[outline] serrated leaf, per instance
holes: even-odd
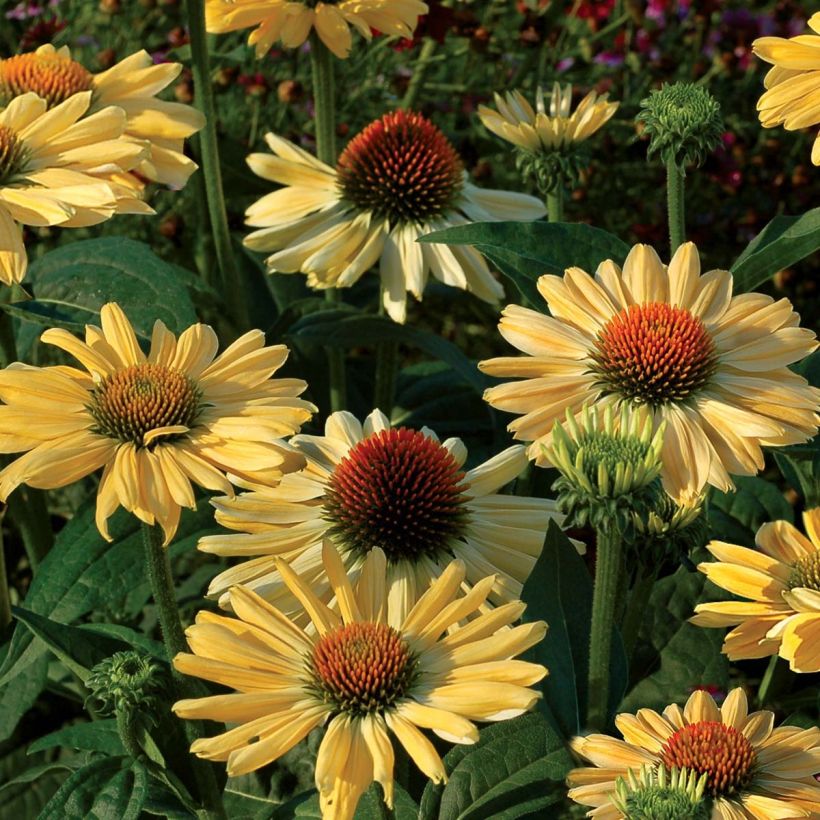
[[[60,623],[69,624],[95,609],[118,604],[133,588],[144,587],[144,601],[151,594],[147,579],[139,520],[120,509],[110,520],[112,544],[102,540],[94,522],[94,500],[89,500],[57,535],[54,546],[39,567],[23,604],[28,611],[48,617]],[[14,632],[9,650],[0,670],[0,686],[12,680],[45,653],[45,646],[26,629],[17,628]],[[179,530],[172,549],[176,552],[194,547],[200,536],[215,529],[212,508],[203,499],[195,512],[183,511]]]
[[[138,820],[147,790],[147,773],[141,765],[125,761],[121,758],[103,758],[95,760],[73,773],[58,790],[39,815],[39,820]]]
[[[29,269],[29,279],[35,295],[33,300],[1,305],[11,314],[21,319],[52,327],[57,326],[80,332],[86,323],[99,324],[100,307],[107,302],[116,301],[129,317],[138,335],[149,339],[155,319],[161,319],[173,332],[180,332],[198,320],[188,291],[193,288],[202,289],[202,281],[189,271],[164,261],[145,244],[123,237],[107,237],[71,242],[59,247],[33,262]]]
[[[423,236],[419,241],[454,245],[471,244],[492,261],[503,275],[510,280],[530,306],[544,309],[544,301],[536,289],[537,278],[544,274],[562,275],[567,268],[577,266],[591,274],[603,260],[610,259],[621,265],[629,251],[629,246],[617,237],[601,229],[580,223],[517,222],[486,222],[453,227]]]
[[[429,783],[422,797],[419,815],[426,818],[436,817],[440,820],[463,820],[493,817],[508,820],[542,812],[548,807],[563,801],[565,795],[564,778],[573,764],[562,739],[541,715],[531,714],[483,728],[479,740],[474,746],[455,746],[444,759],[449,778],[446,787]]]
[[[549,674],[537,685],[543,695],[543,705],[546,715],[567,739],[582,731],[586,715],[588,695],[589,640],[591,625],[592,597],[592,579],[576,549],[556,524],[552,521],[547,532],[542,552],[523,588],[521,599],[527,604],[524,621],[545,620],[548,626],[546,638],[526,653],[526,659],[540,663],[547,667]],[[613,638],[610,678],[610,712],[614,713],[625,691],[628,676],[626,656],[617,631]]]
[[[458,347],[437,335],[408,326],[398,324],[384,317],[363,315],[346,310],[330,310],[317,312],[304,317],[291,326],[288,335],[303,342],[332,346],[351,347],[378,343],[386,340],[395,341],[424,351],[435,358],[446,363],[480,394],[493,382],[478,370],[476,363],[467,358]]]
[[[90,722],[80,723],[55,731],[36,740],[28,746],[28,754],[56,747],[66,747],[78,750],[101,752],[111,756],[121,756],[125,754],[117,729],[116,720],[112,719],[107,719]]]
[[[734,277],[734,293],[744,293],[752,290],[781,270],[795,264],[820,249],[820,208],[816,208],[797,216],[779,215],[772,219],[756,237],[747,246],[732,266],[731,271]]]
[[[779,489],[773,484],[759,477],[738,476],[734,478],[737,491],[726,493],[714,490],[710,496],[707,515],[712,537],[746,546],[753,546],[755,533],[763,523],[780,519],[793,522],[793,510]]]

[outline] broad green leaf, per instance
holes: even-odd
[[[64,763],[55,762],[33,765],[31,759],[26,757],[26,749],[21,746],[2,759],[2,778],[5,782],[0,787],[0,816],[22,820],[34,819],[72,772],[71,768]],[[19,763],[30,767],[21,771]]]
[[[436,817],[440,820],[476,820],[492,817],[507,820],[527,816],[554,816],[543,812],[563,800],[565,795],[564,778],[573,764],[562,739],[539,714],[531,714],[483,728],[477,744],[455,746],[444,759],[449,779],[446,786],[429,783],[422,797],[420,816],[427,818]]]
[[[84,682],[90,673],[91,668],[101,661],[113,655],[117,652],[126,651],[131,648],[128,643],[99,634],[94,635],[78,627],[65,625],[20,607],[11,607],[14,617],[45,643],[61,662]]]
[[[164,261],[145,244],[121,236],[68,242],[30,264],[28,280],[36,297],[31,300],[1,306],[20,319],[52,327],[57,326],[81,331],[87,323],[99,324],[99,310],[105,302],[116,301],[127,314],[139,335],[149,339],[154,321],[159,318],[173,331],[180,332],[198,320],[189,294],[191,289],[203,289],[202,281],[189,271]]]
[[[390,815],[384,803],[381,788],[374,783],[362,796],[356,809],[354,820],[386,820],[391,817],[397,820],[417,820],[420,815],[418,806],[402,787],[398,783],[394,783],[394,806],[392,815]],[[314,790],[297,795],[286,803],[280,805],[272,814],[262,815],[255,816],[253,820],[289,820],[293,818],[307,818],[311,820],[321,820],[322,816],[319,806],[319,795]]]
[[[13,734],[18,723],[23,716],[35,703],[47,681],[49,657],[45,654],[27,668],[24,674],[10,684],[0,689],[0,743],[8,739]],[[9,644],[3,649],[8,650]]]
[[[72,774],[58,790],[40,814],[38,820],[116,820],[138,820],[147,791],[147,774],[144,767],[118,757],[107,757],[92,761]]]
[[[28,611],[46,616],[59,623],[70,624],[95,609],[120,606],[125,597],[141,588],[143,603],[151,594],[146,573],[139,519],[120,510],[111,519],[112,544],[102,540],[94,522],[94,503],[93,498],[79,510],[58,535],[53,548],[39,567],[23,604]],[[0,670],[0,685],[8,684],[45,653],[45,646],[26,629],[18,626],[13,634],[9,651]],[[179,530],[172,548],[174,552],[193,548],[201,535],[215,530],[212,507],[203,499],[195,512],[183,511]]]
[[[347,310],[331,310],[313,313],[296,322],[290,329],[288,335],[303,342],[332,346],[352,347],[377,343],[386,340],[396,341],[424,351],[435,358],[446,363],[480,394],[493,382],[478,370],[476,364],[470,360],[453,344],[435,334],[397,323],[383,317],[363,315]]]
[[[732,266],[731,271],[734,277],[734,293],[744,293],[752,290],[781,270],[795,264],[820,249],[820,208],[815,208],[799,216],[780,215],[771,220],[761,232],[751,241]]]
[[[125,753],[117,730],[116,719],[107,719],[75,724],[51,733],[42,737],[31,743],[27,750],[29,754],[56,747],[66,747],[78,750],[101,752],[111,756],[121,756]]]
[[[820,507],[820,441],[817,437],[808,443],[808,455],[794,455],[775,451],[775,461],[791,487],[798,491],[803,497],[806,508]]]
[[[721,653],[723,630],[697,627],[687,622],[699,600],[721,600],[727,597],[723,591],[707,582],[704,575],[681,567],[676,573],[657,582],[647,605],[633,664],[633,679],[639,680],[622,703],[621,711],[633,712],[641,708],[662,709],[673,703],[683,704],[696,687],[715,687],[726,692],[729,684],[728,661]]]
[[[759,477],[735,476],[736,492],[723,493],[718,491],[711,492],[708,510],[708,520],[712,537],[746,546],[753,546],[755,533],[764,522],[782,519],[793,522],[793,510],[779,489],[773,484]]]
[[[576,549],[556,524],[552,521],[547,532],[542,552],[522,591],[522,599],[527,605],[524,621],[544,620],[548,625],[547,637],[527,653],[526,658],[546,666],[550,674],[538,685],[543,695],[543,707],[548,719],[555,722],[560,732],[568,738],[577,734],[583,729],[587,706],[590,626],[592,606],[592,579]],[[622,697],[627,683],[627,664],[620,636],[616,633],[613,637],[609,704],[613,714]]]
[[[544,274],[562,275],[568,267],[579,267],[592,275],[600,263],[610,258],[621,265],[629,251],[629,246],[617,237],[601,229],[579,223],[520,222],[486,222],[453,227],[424,236],[418,241],[456,245],[466,244],[472,245],[483,254],[510,280],[530,306],[543,309],[544,301],[536,289],[537,279]]]

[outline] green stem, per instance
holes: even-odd
[[[377,351],[374,396],[374,407],[379,409],[390,419],[394,403],[396,383],[398,372],[398,343],[390,340],[383,340],[378,344]]]
[[[315,125],[316,147],[318,159],[329,166],[335,166],[337,155],[336,141],[334,56],[314,32],[310,39]],[[339,347],[327,347],[329,370],[331,410],[336,411],[346,408],[346,389],[344,351]],[[325,299],[330,306],[337,306],[342,302],[338,289],[332,288],[325,291]]]
[[[627,658],[631,658],[639,635],[648,602],[657,577],[657,570],[647,575],[640,575],[637,580],[630,595],[626,611],[624,615],[621,631]]]
[[[794,675],[790,672],[788,664],[775,654],[770,659],[768,666],[758,689],[758,703],[761,708],[769,705],[779,697],[788,691],[794,679]]]
[[[603,731],[607,728],[609,713],[609,686],[611,651],[614,627],[614,617],[618,594],[618,587],[622,556],[622,543],[620,534],[615,527],[602,526],[597,529],[597,551],[590,640],[587,726],[591,729]]]
[[[135,715],[129,711],[119,710],[116,713],[117,730],[126,752],[130,757],[136,760],[143,756],[143,752],[137,738]]]
[[[667,194],[670,243],[671,254],[673,255],[678,248],[685,240],[685,225],[684,170],[678,166],[674,159],[670,159],[667,163]]]
[[[11,622],[12,618],[11,615],[10,596],[8,580],[6,569],[5,554],[2,527],[4,511],[0,513],[0,631],[4,630]]]
[[[431,60],[435,53],[437,45],[436,40],[427,37],[422,46],[406,91],[401,103],[401,108],[408,110],[412,109],[415,105],[417,101],[424,84],[424,82]]]
[[[210,73],[205,18],[204,0],[187,0],[186,5],[189,32],[196,107],[205,115],[206,124],[199,134],[200,151],[211,229],[214,237],[217,262],[221,273],[224,296],[228,310],[238,329],[243,330],[250,326],[241,272],[233,253],[224,198],[217,139],[216,124],[217,119]]]
[[[562,222],[564,218],[564,195],[562,183],[559,181],[555,188],[547,194],[546,203],[548,214],[548,222]]]
[[[8,501],[11,520],[19,533],[31,566],[34,571],[52,547],[54,540],[44,491],[23,485],[12,494]],[[18,359],[12,317],[3,309],[0,313],[0,366],[5,367]],[[8,302],[13,292],[6,288],[3,296]]]
[[[174,589],[173,578],[167,550],[163,545],[162,528],[142,523],[142,533],[148,574],[159,619],[164,644],[170,661],[179,653],[187,651],[187,644],[181,622]],[[192,758],[192,766],[197,788],[208,817],[225,820],[226,816],[212,764],[198,758]],[[198,693],[194,690],[191,680],[173,670],[174,695],[186,698],[196,697]],[[198,721],[184,721],[185,730],[190,742],[204,736]]]

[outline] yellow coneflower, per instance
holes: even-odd
[[[698,604],[691,622],[704,627],[734,627],[726,636],[722,651],[732,660],[766,657],[777,654],[789,661],[793,672],[820,672],[820,507],[804,512],[804,523],[808,539],[787,521],[765,523],[756,534],[757,550],[717,541],[710,542],[708,549],[718,561],[701,563],[698,568],[714,583],[732,593],[749,600]]]
[[[711,803],[710,820],[777,820],[781,818],[815,817],[820,808],[820,784],[812,777],[820,768],[820,728],[802,729],[796,726],[774,727],[774,714],[769,711],[748,712],[748,701],[742,689],[737,688],[730,692],[721,708],[717,707],[712,697],[704,691],[694,691],[683,710],[677,705],[668,706],[661,714],[649,709],[640,709],[636,715],[622,713],[615,720],[624,740],[598,734],[575,738],[571,745],[577,754],[596,768],[575,769],[568,775],[569,797],[580,804],[594,807],[587,816],[607,820],[621,820],[625,816],[616,805],[616,782],[631,771],[637,773],[644,766],[684,769],[699,776],[706,775],[705,795]]]
[[[420,301],[430,272],[443,283],[469,291],[494,304],[503,296],[503,288],[491,274],[483,257],[471,247],[417,243],[418,238],[427,233],[472,221],[535,220],[546,214],[543,204],[532,196],[478,188],[469,182],[459,155],[440,130],[422,115],[398,110],[372,123],[347,144],[335,170],[281,137],[268,133],[266,140],[274,154],[251,154],[247,160],[252,170],[262,178],[287,186],[261,198],[246,211],[246,224],[259,229],[245,238],[247,248],[274,253],[267,260],[269,272],[305,273],[312,288],[349,287],[378,262],[385,310],[396,322],[406,321],[406,291]]]
[[[348,57],[352,43],[351,26],[367,39],[371,39],[373,30],[405,38],[412,38],[420,15],[427,14],[428,6],[419,0],[329,0],[316,2],[312,0],[206,0],[206,27],[210,33],[223,33],[250,28],[254,28],[248,39],[249,45],[254,46],[257,57],[263,57],[277,40],[288,48],[299,48],[314,30],[325,46],[336,56],[343,59]]]
[[[218,736],[195,741],[190,749],[201,758],[226,762],[229,777],[257,770],[283,755],[315,728],[328,724],[318,752],[315,780],[324,820],[350,820],[362,793],[375,781],[381,783],[387,805],[392,807],[394,755],[391,732],[425,775],[438,784],[447,778],[439,754],[421,729],[428,729],[449,742],[470,744],[479,738],[474,722],[510,719],[529,710],[540,696],[529,688],[547,673],[543,666],[514,659],[543,638],[547,626],[542,622],[512,626],[525,609],[517,600],[483,615],[478,613],[494,582],[491,576],[460,596],[466,569],[461,561],[452,562],[403,620],[390,620],[385,585],[386,559],[381,549],[370,551],[354,588],[333,546],[324,547],[324,567],[334,589],[338,615],[313,593],[310,582],[281,561],[278,570],[310,620],[310,629],[303,629],[247,588],[233,587],[230,604],[238,619],[202,611],[186,634],[193,654],[178,654],[173,662],[178,671],[231,687],[234,693],[176,702],[174,712],[183,718],[213,720],[237,725]],[[472,615],[477,615],[464,627],[457,624]]]
[[[619,103],[608,101],[608,94],[599,95],[591,90],[572,112],[572,87],[568,84],[563,87],[556,81],[549,99],[549,107],[545,104],[543,90],[538,88],[535,110],[519,91],[507,92],[505,96],[494,94],[497,111],[485,105],[479,106],[478,113],[483,124],[488,130],[518,147],[533,153],[557,151],[586,140],[599,130],[616,113]]]
[[[762,446],[777,446],[807,441],[817,432],[820,392],[786,367],[811,353],[817,346],[813,331],[798,326],[799,320],[789,301],[755,293],[732,296],[733,278],[728,271],[714,270],[701,275],[698,252],[691,242],[679,247],[667,269],[652,248],[637,244],[628,255],[622,271],[611,259],[602,263],[593,277],[578,268],[568,268],[563,277],[547,275],[538,279],[538,289],[547,304],[550,316],[512,304],[504,310],[498,331],[525,356],[492,359],[479,364],[482,371],[494,376],[525,378],[488,389],[484,398],[495,408],[523,415],[508,426],[517,439],[532,442],[529,456],[544,465],[554,425],[568,411],[576,415],[585,403],[627,403],[647,406],[657,426],[665,422],[662,479],[667,492],[680,502],[693,503],[707,483],[726,491],[733,487],[730,474],[753,475],[763,467]]]
[[[761,59],[773,65],[763,80],[766,90],[758,102],[757,107],[761,124],[768,129],[782,124],[788,130],[796,130],[820,124],[820,19],[820,11],[807,20],[813,33],[796,36],[791,38],[769,37],[758,38],[753,43],[753,52]],[[820,165],[820,134],[813,144],[811,158],[814,165]]]
[[[212,490],[232,493],[231,481],[273,482],[305,464],[302,456],[287,448],[279,439],[296,433],[315,408],[297,397],[307,386],[302,380],[270,378],[288,357],[286,346],[265,347],[262,331],[249,331],[217,356],[218,340],[209,325],[193,325],[176,338],[160,320],[155,323],[148,355],[141,350],[132,327],[119,306],[111,302],[101,308],[101,328],[88,325],[84,342],[64,329],[48,329],[40,338],[74,356],[85,370],[61,366],[40,368],[14,363],[0,372],[0,452],[22,454],[0,473],[0,498],[4,501],[19,484],[48,489],[65,486],[103,467],[97,495],[97,527],[108,540],[107,520],[120,504],[148,525],[161,524],[167,545],[177,529],[181,507],[196,506],[191,482]]]
[[[127,142],[120,139],[125,123],[125,114],[121,109],[110,106],[86,118],[91,100],[91,92],[80,92],[49,111],[45,100],[32,93],[16,97],[0,114],[0,280],[6,285],[23,280],[28,265],[21,226],[43,226],[82,227],[103,221],[117,212],[141,211],[147,206],[132,197],[121,195],[96,175],[102,172],[125,172],[137,165],[145,154],[146,146],[135,142]]]
[[[233,498],[215,498],[216,520],[239,533],[208,536],[199,541],[199,549],[220,555],[251,558],[213,578],[209,591],[227,605],[229,587],[242,583],[290,614],[298,607],[276,567],[282,558],[309,581],[315,594],[327,603],[332,593],[320,559],[323,541],[329,538],[337,547],[349,571],[356,577],[372,547],[381,547],[387,558],[386,586],[390,605],[406,612],[427,589],[454,557],[464,561],[467,581],[471,586],[491,574],[497,578],[488,598],[495,605],[517,598],[539,555],[550,520],[563,521],[553,500],[498,493],[528,465],[523,446],[514,446],[465,472],[466,448],[457,437],[440,442],[432,431],[390,427],[387,417],[376,409],[362,423],[349,412],[334,412],[326,421],[324,436],[297,435],[288,442],[306,461],[305,470],[285,476],[276,487],[261,487]]]
[[[68,46],[58,48],[46,43],[33,52],[0,60],[0,108],[21,94],[33,92],[45,99],[49,107],[60,104],[75,94],[90,91],[93,98],[86,114],[92,114],[112,105],[122,108],[127,116],[122,138],[148,145],[148,153],[134,170],[142,177],[177,188],[183,187],[198,165],[184,155],[184,140],[205,126],[202,113],[188,105],[160,100],[155,97],[179,76],[183,66],[179,63],[155,63],[144,49],[133,54],[101,73],[93,74],[72,57]],[[117,181],[138,192],[143,184],[132,173]]]

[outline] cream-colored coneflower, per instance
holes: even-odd
[[[820,35],[820,12],[816,12],[807,22],[813,33],[796,36],[788,39],[768,36],[756,39],[753,43],[753,52],[761,59],[773,65],[764,78],[765,91],[758,102],[757,107],[761,124],[766,128],[782,125],[788,130],[796,130],[820,124]],[[820,165],[820,134],[813,143],[811,158],[814,165]]]
[[[305,470],[285,476],[276,487],[260,487],[232,498],[214,498],[217,522],[239,533],[208,536],[199,541],[199,549],[224,556],[251,558],[214,577],[208,593],[222,596],[222,605],[228,605],[228,588],[242,583],[290,614],[299,607],[277,569],[279,559],[285,560],[309,582],[316,595],[327,603],[332,593],[321,561],[322,542],[329,538],[337,547],[348,570],[356,577],[372,547],[381,547],[387,558],[387,587],[389,604],[405,614],[454,557],[464,561],[468,585],[474,585],[490,574],[497,576],[488,598],[495,605],[517,598],[539,555],[550,520],[563,521],[553,500],[498,493],[526,467],[527,459],[523,446],[514,446],[469,470],[463,470],[468,451],[457,437],[441,442],[430,429],[391,428],[386,415],[375,409],[362,424],[350,412],[334,412],[326,421],[324,436],[297,435],[288,443],[307,460]]]
[[[90,91],[92,95],[88,116],[113,104],[123,110],[127,116],[122,138],[149,146],[148,153],[134,170],[142,177],[177,188],[183,187],[198,165],[184,155],[184,140],[202,128],[205,122],[202,113],[188,105],[156,99],[156,95],[173,82],[183,69],[180,63],[155,63],[144,49],[133,54],[101,73],[93,74],[73,58],[67,46],[59,48],[46,44],[32,52],[0,60],[0,108],[21,94],[33,92],[45,99],[49,107],[60,104],[75,94]],[[140,191],[144,185],[133,173],[114,180],[136,191]]]
[[[404,619],[390,620],[385,584],[386,558],[380,549],[371,550],[354,587],[335,549],[329,543],[324,550],[324,566],[334,591],[338,610],[330,610],[313,592],[311,582],[280,561],[279,571],[311,622],[304,631],[281,612],[241,585],[231,590],[231,605],[238,619],[202,611],[186,634],[193,654],[178,654],[173,662],[178,671],[231,687],[234,693],[181,701],[172,708],[182,718],[222,721],[237,725],[221,735],[195,741],[190,749],[202,758],[227,762],[228,775],[237,776],[258,769],[283,755],[315,728],[329,723],[318,752],[315,779],[324,820],[352,819],[360,796],[375,780],[381,784],[387,805],[392,807],[394,755],[391,732],[426,776],[438,783],[446,781],[446,773],[438,753],[422,729],[428,729],[449,742],[469,744],[479,739],[474,721],[498,721],[518,716],[531,708],[540,696],[529,688],[547,674],[543,666],[514,659],[543,638],[547,626],[542,622],[512,626],[526,608],[517,600],[489,613],[478,614],[494,582],[490,576],[460,596],[466,569],[461,561],[452,562]],[[473,615],[467,626],[457,624]]]
[[[145,154],[146,146],[120,139],[126,121],[124,111],[115,107],[108,107],[90,116],[86,116],[91,100],[91,92],[80,92],[49,111],[45,100],[32,93],[16,97],[0,114],[0,281],[7,285],[23,280],[27,267],[27,257],[22,235],[22,226],[38,226],[84,227],[106,220],[117,212],[153,212],[131,195],[124,195],[99,178],[99,174],[123,173],[136,166]]]
[[[479,106],[478,113],[483,125],[494,134],[531,153],[560,151],[589,138],[601,128],[616,112],[620,103],[608,101],[608,94],[598,95],[593,90],[584,97],[575,110],[571,112],[572,96],[572,87],[568,84],[563,87],[556,81],[549,99],[549,107],[545,103],[543,90],[538,88],[535,110],[519,91],[508,92],[503,97],[497,92],[494,96],[497,110],[484,105]]]
[[[700,690],[693,693],[683,709],[676,705],[669,706],[661,714],[649,709],[640,709],[636,715],[622,713],[615,720],[624,740],[598,734],[575,738],[572,743],[573,751],[596,768],[574,769],[568,776],[570,798],[583,805],[594,807],[586,816],[609,820],[620,820],[625,816],[617,806],[616,782],[631,771],[637,774],[643,766],[682,769],[699,776],[706,775],[705,797],[711,804],[710,820],[779,820],[783,818],[816,817],[820,809],[820,784],[813,777],[820,768],[820,728],[802,729],[796,726],[774,727],[774,714],[768,711],[748,712],[748,701],[742,689],[735,688],[719,709],[709,694]]]
[[[270,378],[289,355],[286,346],[265,347],[262,331],[249,331],[217,356],[218,340],[210,326],[196,323],[176,338],[160,320],[155,323],[148,355],[141,350],[132,327],[120,307],[110,302],[101,309],[101,328],[87,325],[85,343],[64,329],[48,329],[40,338],[74,356],[85,370],[62,366],[40,368],[14,363],[0,372],[0,452],[22,454],[0,473],[0,498],[4,501],[19,484],[48,489],[65,486],[103,467],[97,495],[97,527],[108,539],[107,520],[120,504],[148,525],[161,524],[167,545],[177,529],[181,507],[196,506],[191,482],[211,490],[232,493],[231,481],[275,482],[285,473],[304,467],[304,458],[279,440],[295,433],[316,408],[296,397],[307,387],[303,380]]]
[[[341,59],[348,58],[352,43],[351,26],[369,41],[374,31],[405,38],[411,38],[416,28],[419,16],[427,13],[428,5],[418,0],[304,0],[206,0],[206,24],[208,32],[220,34],[254,27],[247,43],[255,48],[257,57],[263,57],[278,40],[287,48],[297,48],[304,44],[313,30],[332,53]]]
[[[602,263],[593,277],[578,268],[569,268],[562,277],[545,274],[537,282],[551,316],[511,304],[504,311],[498,328],[502,336],[526,355],[492,359],[479,364],[483,372],[496,376],[525,378],[488,389],[484,398],[495,408],[523,415],[508,426],[517,439],[532,442],[529,453],[540,464],[548,463],[543,447],[550,444],[554,424],[568,411],[577,414],[585,403],[629,403],[649,407],[658,426],[665,421],[662,479],[667,492],[680,502],[693,502],[707,483],[726,491],[733,487],[730,474],[753,475],[763,467],[762,446],[777,446],[806,441],[817,432],[820,392],[786,367],[816,349],[815,333],[801,327],[789,301],[755,293],[732,296],[733,278],[728,271],[714,270],[701,275],[698,252],[691,242],[679,247],[667,269],[652,248],[638,244],[630,251],[622,271],[611,259]]]
[[[793,672],[820,672],[820,507],[804,512],[804,524],[808,538],[785,520],[763,524],[756,536],[757,550],[717,541],[710,542],[708,549],[718,561],[701,563],[698,568],[715,584],[747,600],[698,604],[691,622],[704,627],[735,627],[726,636],[722,651],[732,660],[766,657],[777,654],[789,661]]]
[[[546,212],[542,202],[528,195],[477,188],[469,182],[458,154],[442,132],[422,115],[398,110],[372,123],[350,142],[342,154],[335,170],[281,137],[269,133],[265,139],[274,154],[251,154],[247,161],[253,171],[265,179],[287,186],[261,198],[246,211],[246,224],[259,229],[245,237],[246,246],[257,251],[277,251],[266,260],[270,272],[307,274],[311,288],[349,287],[378,262],[384,308],[395,322],[405,322],[407,290],[420,300],[430,271],[445,284],[470,291],[483,300],[495,303],[503,296],[503,288],[491,274],[482,256],[471,247],[417,243],[420,235],[473,221],[535,220]]]

